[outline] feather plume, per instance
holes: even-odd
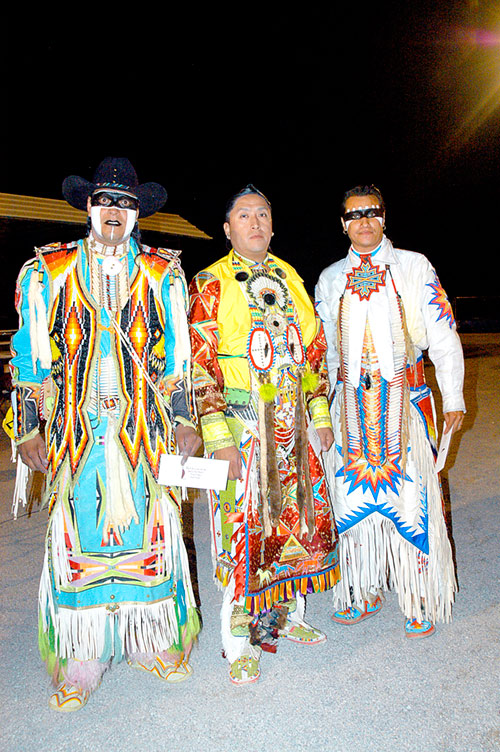
[[[263,382],[259,388],[259,392],[260,396],[264,402],[268,403],[274,402],[275,397],[277,393],[277,389],[275,385],[270,382]]]
[[[28,293],[28,299],[30,318],[30,341],[32,357],[33,370],[36,375],[37,371],[37,361],[39,360],[43,369],[50,369],[52,360],[49,335],[47,321],[47,310],[42,294],[43,287],[39,279],[40,275],[38,268],[33,269],[31,274]]]
[[[317,373],[313,373],[309,371],[304,374],[302,378],[302,389],[304,393],[313,392],[317,389],[319,382],[319,376]]]

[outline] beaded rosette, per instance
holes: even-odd
[[[295,369],[304,367],[306,362],[306,354],[300,329],[296,324],[297,316],[292,300],[285,282],[286,274],[272,259],[268,259],[266,266],[250,271],[234,255],[233,262],[235,278],[239,283],[247,301],[252,320],[252,324],[247,341],[247,353],[248,361],[253,371],[262,382],[264,374],[270,374],[272,369],[279,371],[290,366]]]

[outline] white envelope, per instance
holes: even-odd
[[[440,472],[444,468],[451,440],[452,434],[452,430],[445,434],[444,429],[445,425],[443,425],[443,432],[442,434],[435,466],[436,472]]]
[[[160,459],[159,478],[159,483],[170,486],[175,486],[219,490],[225,490],[227,485],[227,479],[229,467],[229,461],[194,457],[188,457],[184,465],[180,464],[183,458],[179,455],[163,454]]]

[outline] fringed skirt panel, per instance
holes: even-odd
[[[332,420],[334,425],[335,443],[326,458],[325,467],[331,486],[335,515],[340,536],[340,558],[342,579],[333,590],[335,608],[345,608],[380,590],[393,588],[397,592],[401,609],[407,618],[427,618],[433,621],[449,621],[455,593],[457,589],[451,548],[446,529],[439,478],[435,470],[436,440],[434,403],[430,389],[423,383],[410,387],[408,405],[403,423],[405,438],[402,457],[388,457],[382,465],[372,464],[362,455],[356,458],[348,457],[344,449],[346,438],[343,383],[338,383],[332,407]]]
[[[57,487],[49,490],[49,524],[39,598],[42,637],[59,658],[117,660],[131,652],[157,652],[182,646],[184,639],[191,642],[199,628],[179,514],[179,489],[158,486],[144,467],[139,471],[135,488],[130,484],[132,514],[126,522],[119,509],[121,524],[110,523],[109,505],[109,471],[104,460],[104,443],[97,442],[76,485],[72,487],[62,475]]]
[[[315,592],[329,589],[338,581],[339,571],[336,530],[321,462],[309,442],[308,449],[309,466],[314,502],[314,526],[312,536],[303,531],[297,500],[297,472],[293,448],[282,451],[277,447],[278,465],[281,489],[281,511],[277,525],[273,527],[270,535],[266,535],[262,521],[262,507],[259,454],[260,444],[255,431],[251,431],[236,419],[229,418],[228,422],[243,459],[243,480],[229,482],[225,492],[212,492],[210,502],[215,577],[222,587],[232,585],[236,599],[244,598],[246,610],[251,613],[269,610],[275,603],[290,599],[297,593]]]

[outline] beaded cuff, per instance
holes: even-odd
[[[216,412],[202,416],[200,421],[206,453],[212,453],[217,450],[229,447],[235,445],[234,439],[225,418],[224,413],[220,412]]]
[[[14,428],[15,442],[19,443],[35,435],[39,425],[38,407],[38,403],[40,392],[40,387],[33,385],[16,385],[13,397]]]
[[[332,428],[331,416],[330,415],[327,398],[322,395],[311,400],[308,405],[313,422],[316,429],[321,428]]]
[[[187,427],[191,427],[195,430],[196,430],[196,426],[193,421],[188,420],[184,417],[180,415],[175,415],[174,420],[175,424],[178,424]]]
[[[30,432],[24,435],[19,439],[15,439],[15,443],[17,447],[18,446],[34,438],[40,434],[39,428],[37,427]]]

